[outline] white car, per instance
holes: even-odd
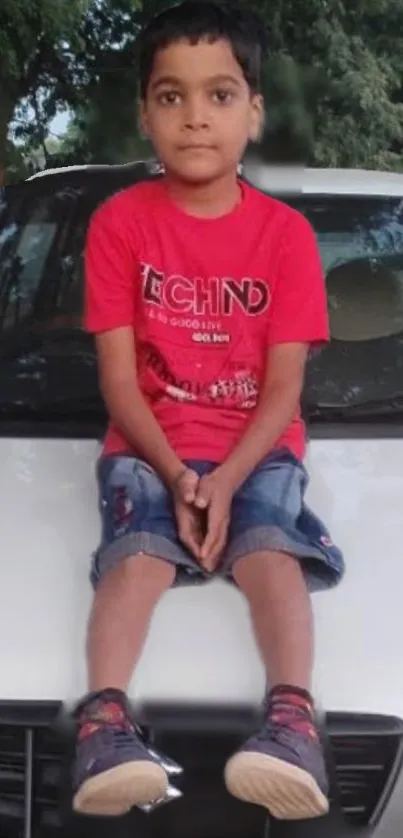
[[[326,523],[345,556],[348,571],[338,589],[313,596],[317,629],[315,692],[324,714],[334,798],[329,817],[305,823],[267,823],[264,812],[231,799],[224,791],[221,772],[226,757],[251,726],[264,689],[264,675],[251,634],[246,605],[236,588],[219,581],[204,586],[170,591],[159,605],[131,694],[155,729],[156,744],[184,765],[183,797],[149,815],[135,811],[124,823],[72,819],[62,835],[118,838],[129,835],[177,838],[261,838],[266,834],[287,838],[401,838],[403,818],[403,175],[351,170],[278,170],[257,166],[244,173],[257,186],[302,209],[316,229],[327,279],[333,341],[310,364],[304,402],[310,437],[307,462],[311,478],[308,501]],[[98,390],[93,342],[81,327],[84,235],[92,211],[108,195],[140,179],[159,176],[154,167],[140,163],[122,167],[87,167],[51,172],[0,192],[0,778],[0,837],[48,838],[61,834],[58,798],[69,790],[62,769],[67,759],[64,743],[52,729],[61,705],[69,705],[85,690],[84,639],[91,594],[89,579],[90,556],[99,539],[99,523],[94,469],[106,421]]]

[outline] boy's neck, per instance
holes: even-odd
[[[202,218],[217,218],[231,212],[242,200],[242,193],[236,173],[230,173],[213,182],[205,184],[189,184],[166,175],[165,180],[168,193],[172,201],[184,212],[192,216]]]

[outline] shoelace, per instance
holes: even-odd
[[[138,744],[139,742],[147,749],[147,742],[144,733],[137,726],[127,725],[128,726],[105,724],[100,726],[97,732],[101,738],[105,735],[112,738],[114,745],[118,751],[123,752],[131,749],[134,744]]]
[[[259,741],[271,740],[293,752],[298,757],[300,757],[300,751],[298,747],[298,739],[302,739],[307,742],[310,742],[309,737],[299,733],[297,739],[293,730],[281,725],[275,724],[269,719],[268,719],[254,737]]]

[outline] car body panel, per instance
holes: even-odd
[[[83,663],[84,634],[91,593],[88,577],[91,554],[100,538],[94,473],[100,444],[95,441],[0,439],[0,496],[0,531],[2,535],[2,607],[0,611],[0,694],[2,698],[40,700],[76,698],[85,687]],[[403,563],[401,558],[403,477],[403,439],[331,440],[314,439],[309,445],[308,466],[311,476],[307,502],[326,520],[335,541],[342,547],[348,564],[345,578],[336,590],[313,595],[317,624],[316,693],[325,710],[392,714],[403,717],[403,668],[400,664],[403,621],[402,613]],[[131,694],[142,702],[181,701],[213,703],[258,704],[264,687],[263,672],[252,637],[246,606],[237,590],[226,582],[217,582],[169,592],[158,608]]]
[[[403,174],[341,170],[285,169],[248,163],[242,174],[258,187],[306,212],[317,232],[327,279],[332,339],[330,347],[310,360],[303,405],[310,438],[306,463],[311,477],[306,501],[325,522],[346,560],[346,575],[337,589],[313,595],[316,629],[315,692],[330,743],[329,765],[334,768],[334,797],[329,817],[311,823],[270,824],[270,838],[368,838],[399,838],[403,818],[403,668],[401,664],[403,565],[402,558],[403,436]],[[90,561],[100,535],[95,469],[105,425],[105,414],[98,391],[94,347],[81,327],[83,238],[90,213],[106,196],[144,178],[161,174],[155,162],[122,166],[78,167],[42,174],[0,193],[0,524],[2,556],[0,582],[0,836],[5,812],[11,825],[6,837],[49,838],[37,824],[54,820],[58,792],[67,782],[55,781],[53,794],[39,773],[40,764],[57,771],[66,750],[50,738],[53,719],[63,703],[68,708],[85,689],[85,633],[92,595],[89,579]],[[216,780],[229,750],[245,731],[246,719],[254,719],[265,687],[263,668],[253,639],[247,606],[237,588],[224,581],[216,582],[168,591],[158,606],[130,694],[156,728],[157,741],[182,758],[190,774],[183,806],[170,807],[145,827],[134,812],[129,834],[202,838],[256,838],[268,834],[264,817],[250,806],[238,811]],[[68,834],[99,838],[99,823],[73,825]],[[114,838],[127,835],[126,822],[113,827]],[[199,814],[210,810],[215,813],[207,824]]]
[[[240,169],[240,173],[258,188],[271,193],[279,193],[332,195],[403,196],[403,173],[374,170],[339,168],[318,168],[295,165],[270,165],[251,155]],[[43,170],[30,177],[27,182],[36,182],[56,175],[69,176],[85,172],[89,174],[114,175],[119,178],[125,173],[135,172],[139,167],[143,167],[153,174],[161,173],[164,169],[154,161],[145,160],[140,162],[112,165],[81,165]]]

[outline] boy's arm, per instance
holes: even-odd
[[[122,227],[122,219],[115,216],[113,203],[108,202],[93,216],[88,233],[85,257],[86,278],[85,293],[85,324],[88,330],[95,335],[98,359],[101,390],[111,419],[127,440],[158,473],[167,484],[173,485],[184,470],[184,466],[171,447],[146,402],[138,385],[135,342],[133,324],[137,277],[136,272],[135,243],[129,242]]]
[[[186,468],[170,446],[166,437],[148,405],[139,387],[137,377],[135,345],[132,327],[123,326],[97,335],[96,340],[101,390],[110,417],[125,438],[136,450],[144,460],[152,466],[168,486],[173,486]]]
[[[225,546],[230,518],[230,509],[233,496],[258,464],[274,446],[294,417],[297,409],[304,379],[304,371],[308,348],[307,344],[298,342],[277,345],[269,349],[266,375],[261,390],[259,401],[252,418],[241,439],[230,454],[226,461],[210,474],[201,478],[197,490],[195,504],[200,509],[207,509],[208,523],[206,536],[200,552],[201,564],[209,571],[213,570]]]
[[[319,251],[312,227],[302,215],[292,212],[284,231],[276,284],[273,293],[270,312],[266,369],[257,406],[244,435],[221,468],[222,474],[235,489],[241,485],[258,464],[273,448],[293,419],[299,407],[309,349],[323,345],[329,338],[329,330],[326,291]]]
[[[294,418],[299,405],[304,379],[304,372],[309,346],[305,342],[278,344],[268,350],[266,377],[262,386],[258,404],[243,436],[219,470],[224,479],[234,491],[241,485],[260,462],[274,446]]]
[[[232,496],[260,462],[274,447],[298,411],[309,347],[323,345],[329,338],[326,292],[318,248],[313,230],[302,215],[291,213],[284,234],[271,306],[267,345],[266,371],[262,383],[258,403],[243,435],[224,463],[211,474],[201,478],[196,495],[196,506],[208,510],[208,530],[201,552],[201,561],[208,570],[213,569],[226,542]]]

